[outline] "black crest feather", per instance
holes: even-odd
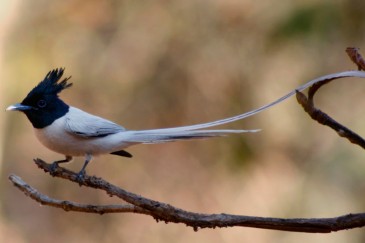
[[[63,90],[72,86],[72,83],[68,83],[67,81],[71,78],[71,76],[63,79],[63,80],[59,82],[59,81],[63,75],[64,71],[64,68],[59,68],[48,72],[43,81],[42,81],[28,94],[30,95],[39,94],[52,95],[52,94],[56,95],[62,91]]]

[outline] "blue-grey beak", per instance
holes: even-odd
[[[23,105],[19,103],[12,105],[6,108],[6,111],[24,111],[32,109],[32,107],[30,106]]]

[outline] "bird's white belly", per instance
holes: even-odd
[[[76,156],[83,156],[86,154],[90,154],[94,155],[105,154],[120,150],[131,145],[130,143],[125,143],[121,142],[121,134],[119,133],[114,134],[103,137],[94,137],[88,138],[76,135],[66,131],[64,119],[61,118],[54,121],[51,125],[41,129],[34,129],[36,136],[42,144],[51,150],[65,155]]]

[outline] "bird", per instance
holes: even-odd
[[[136,144],[151,144],[172,142],[182,140],[199,139],[223,136],[230,134],[239,134],[249,132],[256,132],[260,129],[245,130],[231,129],[226,129],[206,130],[205,128],[221,125],[245,118],[245,114],[212,122],[186,126],[167,128],[143,130],[129,130],[118,124],[106,119],[92,114],[67,104],[59,97],[59,93],[66,89],[70,88],[73,84],[68,82],[71,77],[62,78],[65,68],[59,68],[49,71],[43,80],[31,90],[21,102],[7,107],[7,111],[19,111],[25,114],[28,119],[31,123],[36,136],[42,145],[57,153],[65,155],[65,159],[54,161],[51,166],[53,171],[62,163],[66,163],[72,161],[74,157],[79,157],[83,156],[85,160],[81,169],[77,174],[78,180],[82,181],[86,173],[86,167],[95,155],[110,154],[131,158],[133,156],[124,149]]]
[[[64,155],[65,159],[54,161],[51,166],[51,171],[53,171],[62,163],[72,162],[73,157],[79,157],[83,156],[85,160],[81,169],[77,174],[77,181],[82,182],[86,173],[85,171],[87,166],[94,156],[105,154],[111,154],[130,158],[133,156],[124,149],[139,144],[151,144],[172,142],[182,140],[199,139],[225,136],[231,134],[238,134],[250,132],[257,132],[261,129],[242,130],[236,129],[223,129],[207,130],[206,128],[213,127],[244,119],[259,113],[276,105],[291,97],[297,93],[315,84],[338,78],[353,77],[365,78],[364,72],[356,71],[346,71],[327,75],[311,80],[272,102],[250,111],[234,116],[210,122],[192,125],[168,128],[141,130],[129,130],[120,125],[101,117],[93,115],[75,107],[68,105],[59,97],[59,93],[66,89],[73,85],[67,81],[72,77],[62,78],[65,68],[57,68],[48,72],[44,79],[29,92],[22,102],[10,106],[5,110],[12,111],[19,111],[25,114],[33,126],[35,134],[38,139],[44,146],[53,151]]]

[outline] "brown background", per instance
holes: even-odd
[[[69,212],[42,206],[27,198],[10,184],[7,178],[10,173],[15,173],[44,193],[56,198],[72,200],[83,203],[119,203],[116,199],[110,198],[102,192],[89,190],[67,182],[52,178],[36,168],[32,161],[35,156],[50,161],[63,157],[44,148],[35,138],[30,124],[23,115],[4,111],[7,106],[20,100],[53,68],[66,67],[65,75],[72,75],[73,88],[61,94],[62,98],[70,104],[117,122],[129,129],[143,129],[186,125],[214,120],[248,111],[272,101],[308,80],[326,74],[355,68],[343,52],[348,45],[364,48],[365,32],[364,1],[337,0],[311,1],[190,0],[161,1],[40,1],[9,1],[0,2],[0,102],[3,112],[0,112],[0,150],[1,162],[0,203],[0,242],[275,242],[363,242],[365,238],[364,229],[358,229],[325,235],[280,232],[244,228],[208,229],[195,232],[183,225],[156,223],[151,217],[129,214],[107,215],[94,215]],[[99,157],[90,164],[87,173],[100,176],[130,191],[192,211],[206,213],[224,213],[277,217],[328,217],[365,211],[364,189],[365,155],[361,149],[340,138],[332,131],[310,120],[293,99],[287,101],[254,117],[226,126],[231,128],[264,129],[260,133],[201,141],[182,142],[163,145],[148,145],[132,147],[128,151],[134,154],[133,159],[110,156]],[[325,87],[317,98],[320,107],[359,133],[364,134],[364,80],[346,79]],[[79,171],[83,159],[77,159],[69,168]]]

